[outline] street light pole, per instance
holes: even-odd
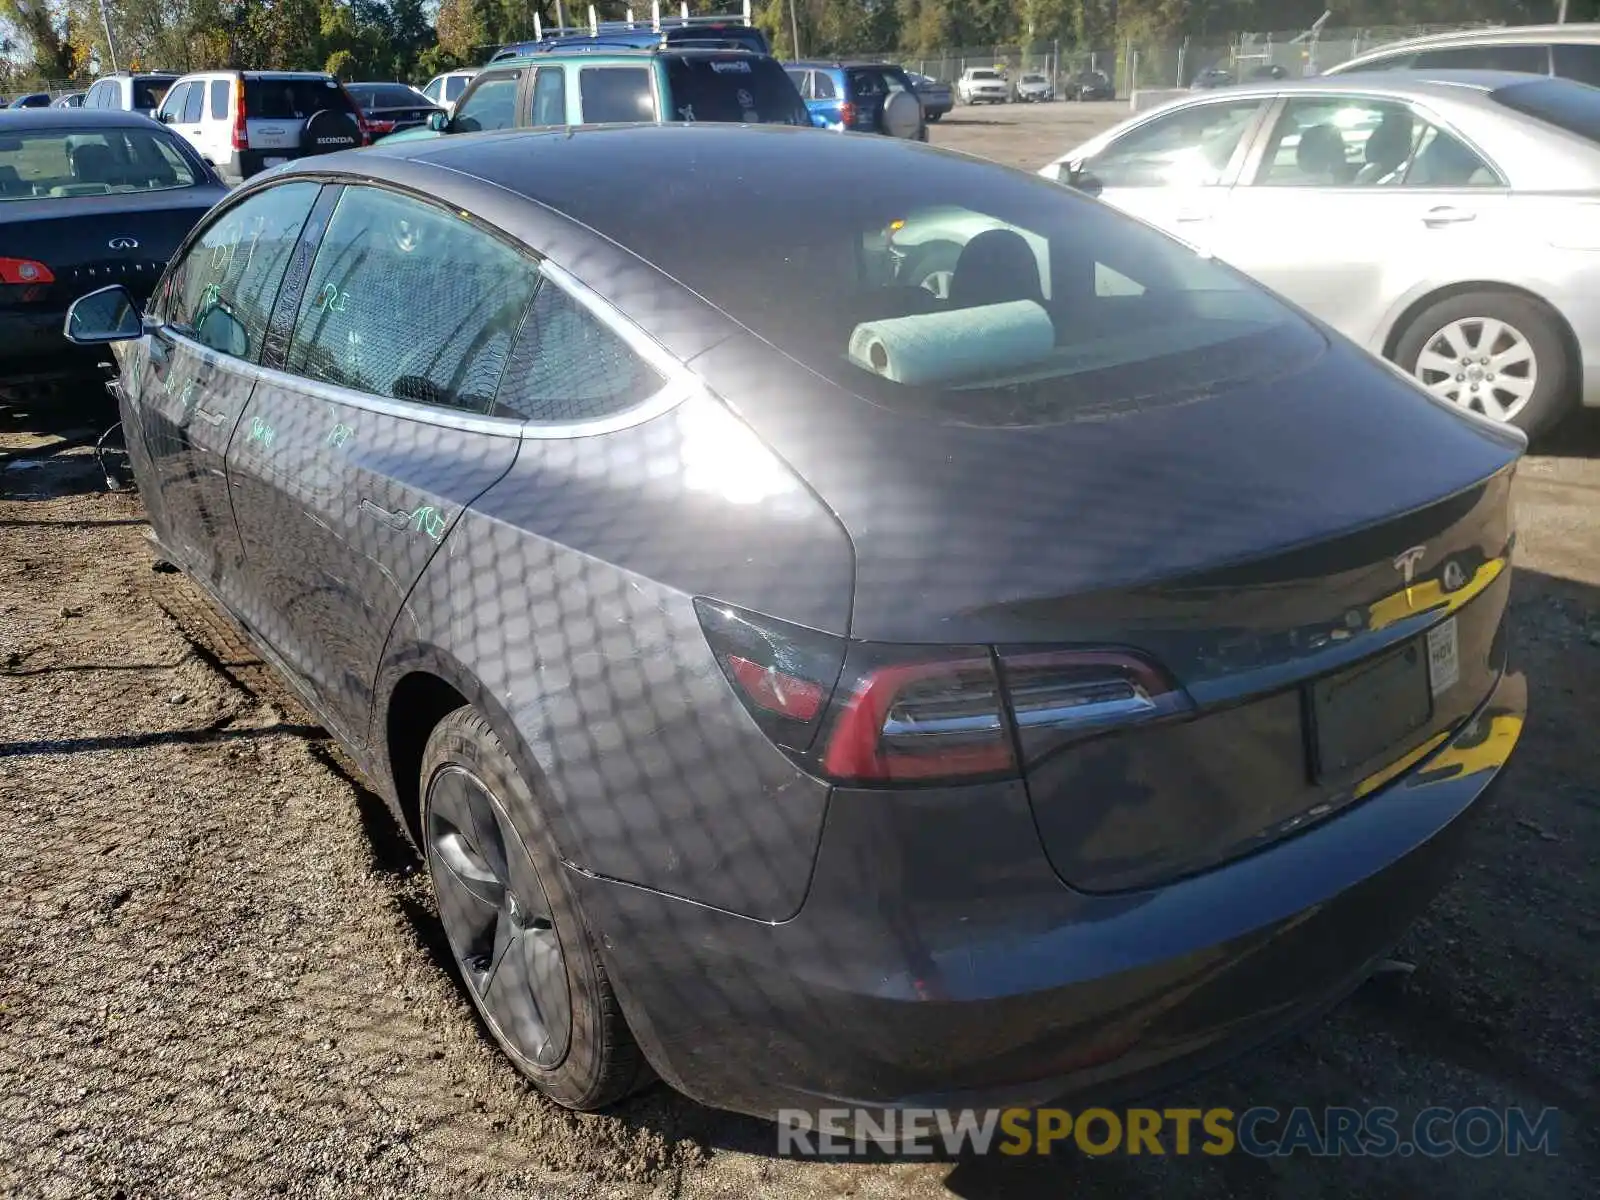
[[[1558,8],[1557,19],[1558,23],[1566,23],[1568,12],[1568,0],[1558,0]]]
[[[798,60],[802,55],[799,38],[797,15],[797,0],[789,0],[789,10],[794,57]]]
[[[116,73],[118,69],[116,51],[105,0],[100,0],[99,7],[107,42],[108,55],[111,61],[112,74]]]

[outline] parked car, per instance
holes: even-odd
[[[1288,69],[1278,64],[1268,63],[1255,66],[1248,73],[1247,78],[1252,81],[1280,80],[1291,77]]]
[[[0,386],[16,387],[84,374],[95,378],[100,354],[87,352],[64,339],[63,324],[70,301],[109,282],[121,283],[136,302],[146,299],[168,260],[195,222],[226,194],[223,186],[182,140],[139,115],[104,111],[32,109],[0,112]]]
[[[1063,93],[1066,99],[1078,101],[1100,101],[1115,100],[1116,90],[1113,82],[1107,73],[1099,70],[1086,70],[1073,75],[1064,86]]]
[[[142,72],[138,73],[119,73],[99,78],[88,90],[85,96],[84,107],[97,110],[104,109],[134,112],[151,117],[159,110],[167,92],[180,76],[174,72]]]
[[[407,84],[378,82],[358,82],[345,85],[345,89],[360,111],[362,123],[369,138],[376,139],[402,130],[425,125],[431,114],[445,111],[430,101],[417,89]]]
[[[924,109],[911,77],[901,67],[877,61],[821,61],[788,62],[783,66],[795,84],[817,127],[836,131],[873,133],[926,141],[928,134]]]
[[[1078,194],[982,160],[891,139],[700,123],[382,145],[291,165],[236,190],[193,233],[142,315],[116,287],[76,302],[74,336],[117,345],[129,455],[159,550],[232,613],[351,754],[425,855],[446,940],[484,1027],[540,1091],[573,1108],[602,1107],[654,1073],[706,1103],[762,1114],[823,1104],[1030,1104],[1087,1089],[1145,1090],[1295,1027],[1357,985],[1447,879],[1473,816],[1518,740],[1527,684],[1506,660],[1512,477],[1526,439],[1446,405],[1232,269]],[[908,228],[956,229],[960,212],[993,224],[964,244],[946,301],[907,283],[897,239]],[[1439,598],[1375,629],[1368,613],[1437,582]],[[1045,276],[1021,231],[1047,243]]]
[[[69,109],[82,107],[87,93],[80,91],[66,94],[58,98],[52,103],[51,107]]]
[[[775,59],[734,49],[550,49],[521,59],[504,60],[484,69],[459,100],[453,115],[433,114],[427,127],[392,134],[383,144],[455,134],[535,126],[589,125],[657,121],[773,123],[810,126],[810,116],[794,87]]]
[[[1222,97],[1192,97],[1132,118],[1048,165],[1044,174],[1093,189],[1107,202],[1206,246],[1413,375],[1440,398],[1536,434],[1552,427],[1580,404],[1600,405],[1600,256],[1576,251],[1600,248],[1591,229],[1600,195],[1600,92],[1570,81],[1501,73],[1416,71],[1242,85]]]
[[[956,90],[958,100],[964,104],[993,103],[1005,103],[1010,101],[1011,89],[1005,77],[999,70],[992,68],[966,68],[957,82]]]
[[[491,58],[491,63],[550,49],[568,49],[593,45],[646,49],[664,47],[690,48],[743,49],[757,54],[771,55],[772,47],[766,33],[754,24],[749,0],[745,0],[742,10],[723,14],[663,15],[658,2],[649,20],[623,20],[599,21],[589,26],[556,27],[546,30],[536,39],[501,47]]]
[[[447,113],[452,113],[457,102],[477,73],[477,68],[447,72],[437,75],[421,89],[424,96]]]
[[[937,122],[954,107],[954,92],[949,84],[940,80],[908,70],[907,75],[922,105],[925,120],[930,123]]]
[[[1236,83],[1236,77],[1231,70],[1218,66],[1213,66],[1199,70],[1191,82],[1191,90],[1199,91],[1230,87]]]
[[[1019,76],[1016,84],[1015,95],[1018,102],[1038,102],[1055,100],[1055,88],[1049,77],[1041,73],[1029,72]]]
[[[52,102],[50,93],[42,92],[21,95],[10,102],[9,108],[14,109],[41,108],[49,108]]]
[[[1416,68],[1429,71],[1466,69],[1507,71],[1558,76],[1591,85],[1600,85],[1600,23],[1572,23],[1471,29],[1411,39],[1386,45],[1325,69],[1325,76]]]
[[[298,158],[362,146],[368,141],[357,106],[337,79],[325,72],[211,71],[182,76],[168,91],[156,116],[186,139],[229,183],[238,183],[263,170]]]

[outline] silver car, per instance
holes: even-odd
[[[1552,427],[1579,404],[1600,406],[1600,91],[1567,80],[1506,73],[1442,72],[1377,74],[1253,84],[1181,99],[1120,124],[1046,166],[1040,173],[1085,190],[1231,262],[1412,374],[1438,396],[1533,434]]]

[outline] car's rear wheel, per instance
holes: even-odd
[[[469,998],[507,1057],[550,1099],[573,1109],[594,1110],[618,1101],[650,1076],[627,1025],[528,785],[481,714],[469,707],[456,710],[439,723],[426,743],[421,772],[421,826],[426,857],[441,920]]]
[[[1573,364],[1555,314],[1539,301],[1515,293],[1484,290],[1455,295],[1428,307],[1408,325],[1396,344],[1395,360],[1433,394],[1496,421],[1514,425],[1533,437],[1563,420],[1572,404]]]

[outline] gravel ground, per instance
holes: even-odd
[[[1409,1115],[1429,1105],[1558,1107],[1563,1123],[1558,1157],[1354,1160],[1131,1158],[832,1166],[775,1159],[772,1127],[704,1109],[658,1086],[606,1116],[574,1116],[540,1100],[491,1049],[451,971],[425,883],[387,814],[320,730],[178,576],[152,571],[136,495],[106,493],[92,459],[73,439],[111,419],[85,404],[38,413],[0,405],[0,893],[0,1195],[26,1197],[244,1196],[919,1197],[1450,1197],[1456,1200],[1593,1196],[1600,1151],[1595,1132],[1600,778],[1590,740],[1600,717],[1592,686],[1600,660],[1600,420],[1580,422],[1524,465],[1518,487],[1521,550],[1514,604],[1517,653],[1533,684],[1534,716],[1497,808],[1480,827],[1457,880],[1400,948],[1415,974],[1371,985],[1314,1029],[1164,1100],[1196,1106],[1390,1105]],[[946,118],[935,139],[1034,167],[1089,133],[1104,106],[1059,105]]]

